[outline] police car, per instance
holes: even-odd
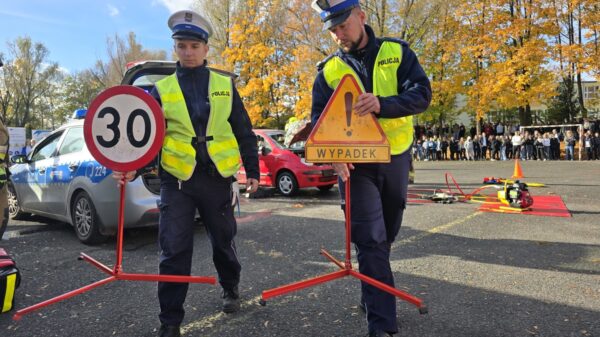
[[[24,218],[30,213],[72,224],[78,238],[87,245],[104,241],[108,236],[116,233],[118,222],[119,191],[116,181],[110,176],[112,171],[101,165],[92,157],[85,144],[83,133],[84,110],[79,110],[73,120],[54,131],[36,145],[28,155],[19,155],[11,158],[9,189],[9,214],[12,219]],[[129,228],[157,225],[159,216],[157,202],[159,198],[160,182],[156,174],[146,173],[127,184],[125,192],[125,212],[124,227]],[[149,92],[153,87],[155,82],[175,72],[175,62],[163,61],[145,61],[131,64],[121,83],[140,87]]]
[[[35,146],[28,155],[19,155],[11,157],[10,178],[8,187],[9,195],[9,214],[12,219],[22,218],[29,214],[34,214],[72,224],[78,238],[87,245],[101,242],[109,235],[116,233],[118,221],[119,189],[115,180],[110,176],[112,171],[101,165],[94,159],[86,147],[83,135],[83,110],[79,110],[75,119],[52,132]],[[157,202],[159,195],[159,182],[155,174],[145,174],[129,183],[125,191],[125,213],[124,224],[126,228],[149,226],[158,224]]]

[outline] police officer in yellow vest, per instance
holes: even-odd
[[[223,311],[228,314],[239,310],[240,306],[238,286],[241,268],[237,257],[234,239],[237,229],[232,202],[233,192],[231,188],[233,176],[243,162],[248,178],[246,191],[253,194],[258,188],[259,169],[256,137],[252,130],[251,122],[230,76],[226,73],[209,68],[205,59],[209,48],[207,44],[212,31],[209,22],[196,12],[185,10],[174,13],[168,20],[168,25],[173,34],[175,52],[179,60],[174,74],[158,81],[152,94],[162,105],[167,125],[166,134],[161,153],[159,171],[161,182],[159,237],[161,252],[159,268],[160,274],[190,275],[191,270],[195,213],[197,209],[207,230],[213,249],[213,259],[223,291]],[[160,337],[180,336],[180,325],[184,316],[183,304],[188,290],[188,284],[159,282],[158,289],[161,326],[159,332]],[[126,172],[127,179],[132,178],[135,172]],[[112,175],[118,179],[124,174],[118,172]]]
[[[314,126],[344,74],[351,74],[362,86],[365,93],[359,96],[353,112],[358,115],[375,114],[389,141],[391,148],[391,162],[384,164],[333,164],[340,178],[340,193],[344,197],[344,182],[351,176],[352,220],[352,240],[356,248],[360,272],[394,287],[394,280],[389,261],[391,246],[400,228],[407,197],[408,174],[411,161],[410,150],[413,138],[413,127],[412,116],[426,110],[431,100],[431,89],[429,81],[414,53],[404,41],[388,38],[376,38],[372,29],[366,23],[366,17],[357,0],[315,0],[311,6],[319,13],[324,25],[340,49],[319,64],[319,71],[314,83],[311,118]],[[398,331],[395,297],[362,282],[361,308],[366,312],[369,336],[390,336]]]
[[[1,240],[7,226],[9,216],[8,211],[7,189],[8,169],[8,162],[9,136],[8,131],[1,119],[0,120],[0,240]]]

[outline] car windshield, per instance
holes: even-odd
[[[156,84],[154,83],[169,75],[161,74],[145,74],[135,79],[132,85],[140,87],[152,87]]]
[[[57,145],[62,135],[63,131],[61,131],[53,134],[44,139],[42,143],[37,147],[36,146],[35,151],[31,157],[31,161],[35,161],[47,159],[54,155]]]
[[[270,133],[269,136],[276,144],[279,148],[286,148],[285,144],[284,146],[285,135],[282,133]]]
[[[297,141],[296,143],[290,144],[289,149],[296,150],[303,150],[305,146],[306,141]]]
[[[83,127],[73,127],[68,130],[66,135],[60,147],[59,151],[59,155],[64,155],[72,153],[80,152],[84,147],[85,143],[83,133]]]

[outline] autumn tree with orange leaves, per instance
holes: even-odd
[[[283,128],[291,116],[306,118],[310,113],[311,89],[317,62],[326,56],[330,51],[323,42],[320,26],[310,9],[310,4],[303,1],[288,1],[274,0],[266,3],[250,0],[237,9],[238,16],[230,29],[229,39],[230,45],[224,50],[223,55],[227,63],[232,66],[232,70],[239,74],[238,87],[253,124],[257,127]]]
[[[534,123],[530,106],[548,102],[555,95],[559,83],[571,79],[575,82],[582,73],[600,74],[598,46],[598,5],[592,0],[432,0],[427,2],[411,0],[364,0],[361,5],[367,14],[368,22],[379,36],[389,36],[405,39],[416,52],[432,83],[433,99],[429,109],[419,119],[439,123],[451,120],[458,114],[465,111],[473,115],[475,119],[485,119],[502,111],[504,118],[519,120],[520,124]],[[227,2],[228,9],[213,17],[219,31],[216,51],[222,54],[218,65],[239,75],[238,86],[254,126],[282,128],[289,117],[309,118],[312,86],[317,70],[316,64],[336,49],[327,33],[322,31],[322,24],[307,1],[294,0],[290,1],[274,0],[265,2],[233,0]],[[463,109],[456,106],[456,98],[460,93],[466,97],[466,105]]]
[[[414,120],[448,124],[464,111],[478,120],[501,120],[523,124],[571,121],[587,115],[600,104],[600,94],[594,99],[584,99],[583,84],[586,80],[600,79],[600,4],[594,0],[360,0],[369,24],[377,35],[403,39],[411,45],[431,81],[433,98],[430,108]],[[193,8],[208,18],[214,27],[208,59],[210,66],[238,73],[237,86],[255,127],[283,128],[291,116],[306,120],[310,115],[312,87],[317,71],[316,64],[337,49],[328,33],[322,30],[323,24],[307,0],[222,0],[216,7],[214,1],[194,0]],[[47,104],[40,110],[59,117],[76,104],[84,106],[94,92],[118,83],[129,61],[174,58],[172,51],[149,51],[137,41],[133,32],[124,39],[116,35],[109,37],[106,57],[90,68],[53,84],[58,94],[46,95],[41,88],[31,96],[43,97]],[[20,109],[19,101],[7,94],[0,98],[0,110],[6,115]],[[5,58],[4,75],[24,60]],[[549,107],[544,113],[531,111],[533,105]],[[0,87],[11,87],[5,76],[0,78]],[[34,116],[35,123],[44,121],[45,115]],[[44,69],[36,69],[36,76],[43,76]]]

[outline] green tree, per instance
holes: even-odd
[[[2,117],[7,125],[22,127],[26,125],[38,126],[38,119],[42,111],[35,112],[42,99],[48,95],[53,85],[60,77],[57,63],[48,61],[49,50],[41,43],[34,42],[28,37],[20,37],[8,43],[9,57],[4,63],[2,81],[0,85],[1,94],[0,103]]]
[[[194,7],[198,9],[208,20],[211,24],[213,28],[213,34],[210,39],[209,60],[216,63],[222,63],[221,60],[223,53],[226,48],[230,47],[230,28],[234,25],[232,21],[236,14],[237,9],[240,8],[241,0],[225,0],[221,1],[219,6],[215,6],[213,1],[203,0],[196,0],[194,3]]]
[[[62,97],[59,107],[64,117],[65,116],[70,116],[75,110],[88,107],[90,103],[103,89],[100,82],[97,81],[91,70],[85,70],[71,75],[66,76],[62,83],[60,90],[60,97]]]
[[[9,76],[8,78],[8,72],[5,72],[2,67],[5,66],[4,62],[5,56],[0,52],[0,117],[6,125],[6,117],[9,113],[9,109],[13,110],[11,104],[13,97],[14,92],[7,90],[6,84],[8,83]]]
[[[35,116],[29,124],[30,129],[53,129],[59,126],[65,122],[67,115],[63,109],[62,106],[66,98],[62,94],[64,79],[67,75],[60,72],[54,81],[50,82],[46,94],[36,102]]]
[[[547,116],[546,117],[548,122],[552,124],[559,124],[574,122],[576,117],[581,111],[581,107],[579,105],[578,100],[574,92],[575,83],[572,80],[562,81],[558,88],[558,95],[552,99],[546,112]]]
[[[144,49],[143,46],[136,41],[135,33],[131,32],[125,38],[121,38],[117,33],[113,38],[107,38],[107,53],[108,61],[97,60],[95,67],[90,70],[96,80],[102,88],[107,88],[120,84],[127,69],[127,64],[131,62],[146,60],[166,60],[166,51],[152,51]]]

